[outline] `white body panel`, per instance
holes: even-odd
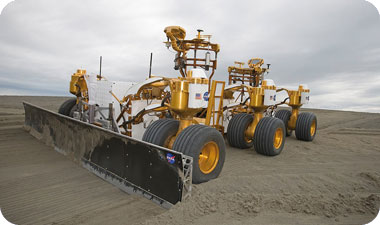
[[[93,76],[87,75],[89,76],[85,76],[85,78],[88,88],[89,104],[95,104],[96,95],[97,81],[95,76]]]
[[[276,90],[271,90],[267,89],[265,90],[264,91],[264,105],[268,106],[273,105],[275,104],[276,98]]]
[[[206,84],[190,84],[189,87],[189,96],[188,107],[191,108],[203,108],[207,107],[208,101],[205,100],[204,96],[205,94],[208,95],[208,85]]]
[[[128,89],[124,92],[124,96],[127,96],[131,94],[136,94],[140,88],[151,83],[157,82],[163,80],[163,78],[161,77],[154,77],[152,78],[146,79],[146,80],[140,83],[135,84]]]
[[[111,92],[120,100],[128,94],[136,94],[132,91],[138,91],[143,85],[157,81],[162,80],[162,78],[152,78],[138,84],[131,82],[115,82],[104,80],[97,80],[95,76],[87,76],[86,79],[89,89],[89,103],[95,105],[99,106],[98,110],[100,111],[95,114],[95,120],[102,123],[103,125],[106,124],[110,125],[109,121],[107,121],[109,112],[109,104],[112,103],[113,107],[113,116],[115,120],[120,115],[121,111],[121,107],[119,103],[116,99],[111,93]],[[132,124],[132,130],[128,130],[132,132],[132,137],[139,139],[142,139],[143,134],[145,130],[153,121],[159,118],[155,115],[143,115],[144,122],[136,125]],[[128,120],[135,115],[148,106],[152,104],[156,105],[161,104],[161,100],[155,100],[147,102],[146,100],[133,100],[131,103],[131,114],[124,113],[125,120]],[[119,126],[123,123],[122,119],[118,123]],[[122,132],[125,129],[120,128]]]
[[[114,112],[114,117],[117,117],[121,111],[119,102],[115,98],[111,93],[112,92],[119,100],[123,98],[126,90],[132,87],[135,84],[131,82],[115,82],[104,80],[99,80],[88,77],[90,78],[86,81],[90,83],[89,96],[89,104],[95,104],[101,108],[101,114],[99,113],[95,114],[95,119],[107,119],[109,116],[109,104],[112,103]]]
[[[132,137],[141,140],[144,133],[147,127],[154,121],[158,119],[158,117],[153,114],[152,115],[146,114],[148,115],[144,115],[143,120],[144,120],[142,123],[134,125],[133,123],[132,128]],[[137,114],[138,113],[149,105],[157,104],[161,104],[161,100],[155,100],[147,102],[146,100],[136,100],[132,101],[132,112],[131,116],[136,116]]]
[[[112,85],[112,91],[116,97],[120,100],[122,100],[126,91],[136,84],[137,83],[131,82],[116,82],[114,81]],[[117,117],[121,112],[121,108],[119,103],[112,95],[112,99],[111,101],[113,104],[114,111],[114,115]]]
[[[101,81],[96,81],[96,91],[94,100],[98,106],[103,107],[107,107],[110,105],[108,104],[112,102],[113,95],[110,93],[112,90],[112,82],[104,80],[99,80]]]
[[[310,93],[308,92],[301,92],[301,104],[308,104],[309,102],[310,97]]]

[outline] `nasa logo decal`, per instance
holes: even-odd
[[[207,92],[205,92],[203,96],[203,99],[206,101],[210,100],[209,99],[209,93]]]
[[[175,156],[173,154],[169,153],[167,153],[166,157],[168,161],[170,164],[174,164],[175,162]]]

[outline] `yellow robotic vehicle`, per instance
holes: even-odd
[[[237,66],[228,67],[229,75],[229,85],[225,90],[225,98],[233,101],[236,99],[238,103],[232,103],[224,108],[232,112],[232,119],[229,121],[227,129],[227,138],[230,145],[234,147],[243,148],[241,149],[253,147],[258,153],[269,156],[274,156],[280,154],[285,144],[285,127],[283,123],[280,119],[272,117],[265,117],[265,113],[269,107],[275,103],[276,91],[276,87],[273,81],[263,79],[263,74],[269,70],[269,64],[267,69],[261,67],[264,62],[262,59],[252,59],[248,61],[249,68],[243,68],[244,63],[240,62],[236,62]]]
[[[239,104],[230,104],[233,106],[226,106],[233,116],[228,125],[227,136],[230,145],[239,148],[249,148],[253,146],[258,153],[272,156],[280,154],[284,146],[285,136],[290,136],[292,130],[296,130],[296,137],[301,140],[310,141],[315,137],[317,126],[317,120],[314,114],[306,112],[299,114],[299,108],[309,100],[309,95],[310,90],[301,85],[298,90],[294,91],[283,88],[277,88],[272,80],[264,79],[264,74],[269,72],[270,64],[267,64],[267,68],[263,68],[264,60],[259,58],[253,58],[248,61],[248,68],[243,68],[244,63],[240,62],[235,62],[236,66],[232,66],[228,68],[229,74],[229,85],[225,91],[225,99],[236,100]],[[276,92],[287,91],[289,97],[280,103],[276,103]],[[276,110],[278,105],[287,104],[292,107],[292,112],[284,109]],[[238,93],[238,96],[234,96],[233,93]],[[282,125],[279,124],[282,120]]]

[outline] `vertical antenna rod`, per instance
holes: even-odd
[[[152,57],[153,53],[151,53],[150,58],[150,63],[149,74],[149,78],[151,78],[151,74],[152,64]]]
[[[102,56],[100,56],[100,65],[99,78],[100,80],[102,77],[101,75],[102,71]]]

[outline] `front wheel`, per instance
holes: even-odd
[[[173,145],[173,150],[181,152],[186,155],[193,157],[193,172],[192,179],[193,183],[200,183],[209,181],[209,180],[217,178],[222,170],[224,164],[225,158],[225,145],[223,137],[216,129],[203,125],[191,125],[180,132]]]
[[[284,146],[285,140],[285,125],[280,119],[272,117],[263,117],[259,122],[255,130],[254,137],[253,142],[254,140],[254,147],[257,152],[264,155],[270,156],[274,156],[280,154]]]

